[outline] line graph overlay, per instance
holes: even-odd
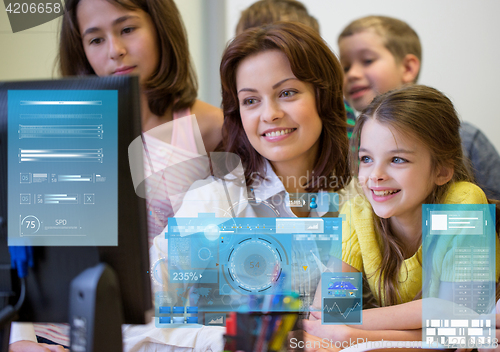
[[[361,315],[362,305],[361,298],[323,298],[323,315],[322,313],[323,320],[323,324],[346,324],[350,323],[353,324],[357,324],[361,323]]]
[[[351,312],[357,308],[359,306],[360,306],[359,302],[356,302],[354,306],[352,308],[348,308],[343,314],[342,311],[338,304],[334,301],[332,308],[327,305],[324,306],[323,311],[327,313],[337,313],[337,312],[342,315],[344,319],[348,319],[347,318]]]

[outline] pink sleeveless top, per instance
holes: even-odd
[[[208,163],[198,161],[201,155],[207,154],[204,150],[198,151],[195,136],[195,116],[190,114],[190,109],[175,112],[171,124],[172,135],[170,144],[164,142],[147,134],[143,134],[144,146],[146,154],[144,160],[144,169],[146,180],[146,194],[148,217],[148,236],[149,248],[153,243],[154,237],[160,234],[167,224],[168,217],[172,217],[182,201],[182,195],[191,185],[194,181],[206,178],[209,174]]]

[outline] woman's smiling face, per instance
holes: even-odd
[[[268,50],[245,58],[239,65],[236,74],[236,81],[241,118],[244,130],[254,149],[261,155],[270,161],[273,166],[289,164],[298,167],[312,167],[316,159],[322,127],[322,123],[316,108],[315,90],[312,84],[298,80],[292,72],[289,61],[285,55],[280,50]]]

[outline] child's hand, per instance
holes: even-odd
[[[53,345],[33,342],[33,341],[22,340],[13,343],[9,345],[9,352],[69,352],[69,350],[60,345]]]
[[[324,338],[330,339],[334,341],[349,341],[350,338],[352,338],[352,328],[346,325],[323,325],[321,321],[321,312],[310,311],[310,315],[309,320],[304,320],[302,321],[304,329],[308,333],[318,337],[321,339]]]
[[[321,321],[321,311],[314,311],[315,308],[311,306],[310,309],[309,321],[310,320],[312,321],[319,320]]]

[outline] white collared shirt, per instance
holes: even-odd
[[[249,193],[246,185],[243,181],[244,174],[241,165],[229,175],[223,178],[216,178],[212,176],[194,183],[184,197],[182,205],[174,217],[196,217],[202,213],[215,213],[215,217],[262,217],[264,212],[270,214],[273,208],[277,217],[296,217],[290,207],[290,197],[283,184],[273,170],[270,163],[265,160],[265,177],[254,182],[250,188],[254,194]],[[311,210],[310,217],[322,217],[326,212]],[[328,192],[319,192],[318,197],[328,197]],[[249,206],[249,200],[255,206]],[[166,228],[161,235],[165,235]],[[262,202],[262,206],[257,205]]]
[[[220,218],[221,223],[225,221],[230,217],[250,217],[275,216],[276,212],[281,217],[296,217],[289,205],[289,195],[281,181],[272,169],[270,163],[266,160],[265,169],[265,178],[256,182],[250,188],[250,194],[244,181],[243,169],[240,164],[232,173],[222,178],[210,177],[204,180],[196,181],[185,195],[182,204],[175,217],[196,217],[204,213],[214,213],[216,219]],[[190,334],[186,334],[186,328],[161,329],[166,344],[203,350],[208,347],[215,351],[219,348],[222,350],[222,343],[224,330],[219,328],[205,326],[200,329],[187,329]],[[150,261],[152,263],[168,257],[168,241],[164,234],[169,231],[167,226],[163,232],[156,237],[150,252]],[[156,283],[152,283],[154,292],[164,291],[166,289]],[[310,217],[320,217],[326,213],[311,210]],[[201,339],[195,331],[199,332],[210,339]],[[320,192],[317,197],[328,196],[328,192]],[[168,282],[168,278],[164,276],[164,282]],[[220,348],[217,344],[218,340],[221,344]]]

